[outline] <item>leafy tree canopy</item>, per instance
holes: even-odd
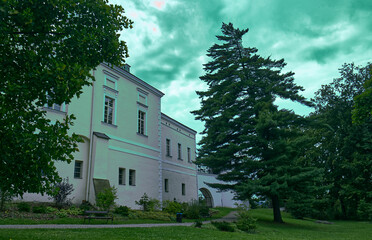
[[[68,134],[69,126],[73,117],[66,116],[65,121],[52,123],[45,118],[44,105],[56,103],[69,103],[71,98],[81,94],[83,86],[91,84],[92,78],[90,71],[103,62],[107,62],[118,65],[122,64],[124,57],[128,56],[126,44],[120,40],[118,32],[126,28],[132,27],[132,22],[124,16],[124,10],[121,6],[109,5],[107,0],[72,0],[36,1],[0,0],[0,73],[1,77],[0,82],[0,189],[2,193],[13,195],[21,195],[26,191],[31,192],[42,193],[52,188],[53,184],[60,180],[52,159],[70,162],[73,157],[72,153],[77,150],[78,136]]]
[[[222,43],[214,45],[207,51],[211,61],[204,65],[205,74],[199,78],[208,84],[208,91],[198,92],[201,102],[201,108],[193,112],[197,118],[205,122],[204,136],[200,142],[200,148],[198,164],[205,166],[218,175],[218,179],[225,181],[228,184],[216,184],[211,186],[235,191],[241,199],[249,199],[254,195],[267,197],[272,200],[274,211],[274,221],[282,222],[279,207],[280,200],[295,191],[299,191],[309,185],[319,173],[312,168],[300,164],[300,151],[297,137],[301,135],[301,128],[305,120],[298,116],[294,112],[284,109],[279,110],[274,102],[278,98],[287,99],[311,106],[310,102],[298,93],[304,89],[295,84],[292,72],[282,73],[285,64],[284,60],[275,60],[258,56],[256,48],[244,48],[242,42],[242,37],[247,33],[249,29],[237,29],[230,23],[222,25],[222,35],[216,38]]]

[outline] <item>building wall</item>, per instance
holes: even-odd
[[[162,114],[161,122],[162,142],[162,168],[163,196],[163,200],[173,200],[175,199],[180,202],[187,202],[197,198],[197,184],[196,167],[194,163],[196,156],[196,147],[195,138],[196,132],[193,130],[176,121],[164,114]],[[168,182],[168,192],[165,186],[166,178]],[[169,142],[169,147],[167,147],[167,139]],[[182,192],[182,188],[184,188],[184,192]],[[179,149],[179,145],[180,143],[180,152]]]
[[[84,142],[79,144],[79,152],[74,153],[74,160],[71,164],[55,161],[58,172],[62,178],[68,178],[74,187],[73,202],[78,204],[85,200],[95,204],[95,191],[93,179],[109,180],[110,185],[117,188],[118,197],[117,204],[137,208],[135,203],[145,192],[149,197],[161,200],[168,200],[189,201],[197,198],[197,190],[196,167],[192,162],[195,158],[195,131],[165,115],[161,113],[161,100],[163,93],[126,71],[117,67],[110,67],[105,64],[100,64],[92,73],[96,80],[92,85],[84,87],[81,95],[62,107],[59,111],[47,108],[47,117],[53,122],[62,121],[66,115],[74,114],[76,118],[70,131],[83,136]],[[111,124],[104,122],[105,102],[105,96],[113,99],[114,116]],[[138,111],[145,112],[145,125],[143,134],[138,133]],[[25,194],[25,201],[50,201],[47,196],[42,196],[35,194]],[[166,157],[164,151],[165,138],[171,139],[173,157]],[[77,160],[81,165],[81,173],[79,177],[74,176],[75,164]],[[129,170],[135,170],[135,184],[129,185]],[[163,186],[165,178],[169,180],[169,191],[165,192]],[[178,143],[181,144],[182,157],[178,160]],[[124,176],[124,182],[119,183],[119,168]],[[185,193],[182,195],[182,183],[184,187]],[[188,147],[190,152],[190,159],[188,159]]]

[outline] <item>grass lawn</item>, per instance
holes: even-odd
[[[272,212],[268,209],[259,209],[251,211],[253,217],[258,218],[258,227],[257,232],[253,234],[249,234],[242,232],[232,232],[234,233],[221,232],[215,229],[210,225],[203,225],[202,229],[191,227],[168,227],[146,228],[97,229],[4,229],[0,229],[0,239],[51,239],[55,240],[60,239],[157,239],[252,239],[347,239],[372,239],[372,224],[367,222],[343,221],[334,221],[332,225],[315,223],[314,220],[300,220],[292,219],[288,214],[284,213],[283,218],[286,224],[277,224],[272,222]]]

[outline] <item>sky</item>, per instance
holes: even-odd
[[[195,91],[206,90],[207,86],[198,78],[204,74],[203,65],[210,60],[206,55],[207,51],[213,44],[218,42],[215,36],[221,34],[222,23],[233,23],[235,28],[250,29],[243,39],[243,47],[257,47],[259,55],[277,60],[284,58],[287,65],[282,72],[294,71],[295,83],[304,87],[303,96],[310,99],[321,86],[329,83],[335,78],[339,77],[339,69],[345,62],[363,66],[372,61],[372,0],[219,0],[110,0],[110,3],[123,5],[127,17],[134,21],[133,29],[126,29],[121,32],[121,39],[127,42],[130,57],[125,60],[132,67],[130,72],[166,94],[162,99],[162,112],[199,132],[204,129],[204,124],[196,120],[190,111],[199,109],[200,101]],[[307,115],[312,109],[286,101],[277,100],[277,104],[282,108],[290,109],[301,115]],[[201,139],[199,134],[197,141]]]

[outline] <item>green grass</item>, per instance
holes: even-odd
[[[202,229],[191,227],[168,227],[146,228],[131,228],[109,229],[13,229],[0,229],[0,239],[51,239],[55,240],[62,239],[156,239],[250,239],[256,240],[263,239],[315,239],[326,240],[335,239],[340,240],[345,239],[372,239],[372,224],[367,222],[345,221],[334,221],[332,225],[314,223],[314,220],[298,220],[291,218],[288,214],[283,213],[284,224],[277,224],[272,221],[272,211],[268,209],[257,209],[251,211],[253,217],[258,218],[258,228],[256,233],[250,234],[239,232],[228,233],[215,230],[210,224],[204,225]]]

